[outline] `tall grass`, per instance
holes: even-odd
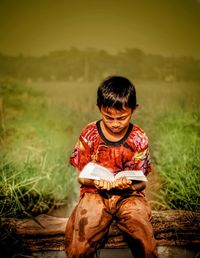
[[[14,217],[25,217],[29,215],[36,215],[42,212],[46,212],[52,207],[68,203],[76,194],[77,188],[75,184],[75,173],[73,173],[72,168],[67,165],[67,158],[69,154],[67,146],[71,139],[66,137],[66,132],[72,128],[73,119],[69,119],[70,110],[66,111],[60,107],[52,105],[42,93],[31,89],[21,83],[1,82],[1,127],[0,180],[0,216]]]
[[[47,212],[52,206],[64,204],[67,200],[70,201],[70,197],[72,197],[74,192],[74,177],[70,173],[70,167],[67,172],[65,166],[63,165],[48,166],[43,159],[40,163],[35,163],[28,161],[21,166],[21,167],[13,162],[9,161],[9,158],[1,157],[0,177],[1,185],[0,191],[1,195],[0,204],[0,212],[1,216],[13,217],[11,216],[20,217],[25,217],[31,215],[36,215],[43,212]]]
[[[157,198],[167,207],[175,209],[200,210],[200,154],[200,114],[198,106],[191,111],[190,111],[182,107],[174,112],[166,112],[158,116],[156,126],[157,137],[156,147],[154,150],[154,155],[157,166],[158,175],[161,177],[161,181],[160,190]]]

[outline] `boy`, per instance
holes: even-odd
[[[135,258],[143,258],[157,257],[156,247],[151,224],[151,211],[145,198],[144,191],[147,183],[139,181],[131,181],[124,177],[112,182],[102,180],[78,179],[81,185],[80,192],[80,200],[69,218],[66,229],[66,237],[65,239],[67,258],[84,257],[93,257],[97,249],[101,247],[106,240],[109,228],[113,219],[115,219],[118,227],[123,231],[126,240]],[[101,114],[102,119],[96,122],[91,123],[84,128],[81,133],[78,141],[70,158],[70,162],[80,172],[88,162],[95,162],[113,171],[115,173],[124,170],[142,170],[147,177],[151,169],[150,159],[148,147],[148,139],[143,130],[136,125],[129,123],[132,115],[137,106],[135,89],[133,84],[126,78],[119,76],[112,76],[103,81],[98,89],[97,96],[97,105]]]

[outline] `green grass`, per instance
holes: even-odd
[[[200,199],[199,195],[200,189],[200,155],[199,157],[200,149],[200,113],[198,108],[194,109],[194,111],[189,111],[181,108],[173,112],[167,112],[161,115],[157,119],[157,126],[156,130],[158,135],[158,139],[156,144],[156,148],[154,151],[155,159],[157,163],[158,174],[161,178],[161,184],[159,194],[157,197],[160,201],[168,207],[173,209],[200,210]]]
[[[71,174],[70,168],[66,171],[65,165],[50,166],[45,163],[45,159],[42,160],[41,163],[35,163],[28,161],[20,167],[17,164],[9,162],[6,163],[6,157],[3,157],[4,162],[1,162],[0,174],[1,174],[0,181],[1,179],[1,201],[0,199],[1,207],[0,211],[2,216],[17,217],[25,217],[29,214],[30,215],[36,215],[43,212],[47,212],[52,206],[64,204],[70,197],[74,191],[73,186],[74,182],[74,178]]]
[[[81,130],[84,125],[100,118],[96,102],[96,90],[99,82],[88,83],[74,82],[60,82],[27,84],[13,81],[0,81],[0,149],[0,216],[14,217],[24,217],[46,212],[53,207],[71,202],[78,195],[78,187],[75,170],[68,163],[69,156]],[[160,190],[152,193],[156,201],[161,203],[165,208],[199,210],[199,135],[199,83],[194,83],[150,81],[152,82],[136,81],[136,85],[139,107],[134,114],[132,121],[140,125],[149,136],[153,167],[153,171],[156,171],[160,179]]]
[[[1,110],[1,146],[0,169],[0,216],[19,217],[25,217],[29,214],[36,215],[42,212],[46,212],[52,207],[68,203],[73,199],[77,191],[75,176],[73,169],[68,165],[67,160],[70,151],[67,147],[71,139],[66,137],[66,132],[72,128],[73,119],[69,119],[70,115],[70,111],[63,110],[62,107],[56,106],[48,102],[48,101],[42,93],[30,91],[21,83],[15,84],[12,87],[20,87],[20,91],[16,89],[14,93],[9,91],[4,91]]]

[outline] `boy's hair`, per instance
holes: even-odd
[[[119,76],[111,76],[107,78],[99,85],[97,92],[97,105],[100,109],[101,107],[108,108],[112,107],[118,110],[121,110],[127,107],[131,108],[133,110],[135,109],[137,105],[136,96],[136,91],[134,86],[127,78]]]

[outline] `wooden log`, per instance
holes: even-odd
[[[67,218],[58,218],[42,214],[33,219],[23,219],[1,218],[0,223],[0,228],[7,228],[9,231],[14,233],[22,242],[25,249],[31,251],[64,250],[64,234],[67,221]],[[183,211],[175,210],[169,210],[167,211],[152,211],[152,224],[154,229],[154,233],[157,245],[200,245],[200,212]],[[127,244],[124,240],[122,232],[117,227],[114,221],[110,228],[109,233],[108,240],[104,248],[126,248]]]

